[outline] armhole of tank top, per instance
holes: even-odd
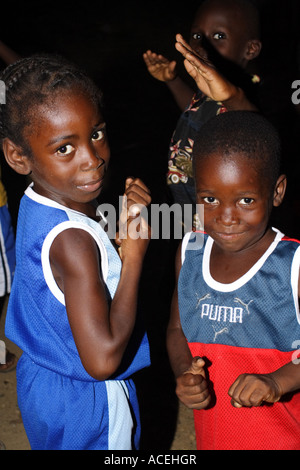
[[[291,270],[291,284],[293,295],[296,314],[297,320],[300,325],[299,299],[299,292],[298,283],[299,279],[300,259],[300,246],[299,246],[296,251],[293,258]]]
[[[196,251],[202,248],[204,244],[204,238],[205,232],[201,231],[190,231],[192,232],[187,232],[184,236],[181,246],[181,264],[182,266],[185,260],[185,254],[187,250],[192,251]]]
[[[86,225],[79,222],[73,221],[66,221],[59,224],[52,229],[48,234],[45,239],[42,247],[41,256],[42,267],[45,280],[47,284],[49,289],[54,296],[61,304],[65,305],[64,294],[58,286],[54,278],[51,267],[49,255],[51,246],[55,238],[61,233],[65,230],[73,228],[81,229],[89,233],[94,239],[99,249],[101,257],[101,263],[102,275],[105,282],[108,272],[108,260],[107,255],[104,244],[95,231],[90,227]]]
[[[189,232],[185,234],[183,240],[182,239],[181,254],[181,265],[183,265],[185,258],[185,254],[188,243],[190,239],[190,237],[193,232]]]

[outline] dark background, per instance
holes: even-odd
[[[54,52],[64,55],[86,69],[104,92],[106,118],[112,154],[106,188],[103,193],[103,201],[117,205],[119,195],[123,193],[125,177],[130,176],[141,177],[151,190],[153,203],[171,202],[165,180],[167,165],[168,144],[179,115],[178,110],[165,84],[154,80],[148,73],[142,57],[143,52],[150,49],[178,61],[180,74],[187,79],[182,63],[182,59],[174,47],[175,34],[180,31],[187,39],[191,20],[200,1],[188,0],[179,2],[171,1],[87,1],[61,2],[44,0],[6,5],[1,17],[0,39],[22,56],[38,52]],[[283,140],[284,168],[290,179],[290,187],[284,206],[274,217],[277,227],[293,237],[300,237],[298,184],[299,162],[299,120],[296,108],[291,102],[291,83],[299,77],[299,0],[255,0],[262,13],[263,37],[263,49],[260,57],[254,65],[262,80],[261,102],[265,113],[279,130]],[[165,331],[169,315],[170,301],[174,281],[173,276],[174,252],[176,243],[166,240],[152,240],[146,259],[140,292],[140,300],[150,338],[153,365],[148,369],[139,373],[136,378],[140,398],[143,429],[141,449],[167,449],[173,439],[177,414],[177,402],[165,347]],[[3,179],[7,190],[14,224],[16,220],[19,200],[26,186],[24,178],[13,174],[2,160]]]

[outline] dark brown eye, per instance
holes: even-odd
[[[105,134],[103,130],[99,130],[95,132],[94,132],[92,136],[92,139],[95,141],[99,141],[103,139]]]
[[[253,199],[251,198],[245,198],[241,199],[240,203],[243,205],[250,205],[253,201]]]
[[[196,41],[198,41],[202,40],[202,34],[200,33],[192,33],[191,38]]]
[[[73,150],[73,146],[69,144],[67,145],[61,146],[57,151],[57,153],[62,155],[66,155],[72,152]]]

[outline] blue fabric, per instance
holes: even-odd
[[[47,205],[48,200],[37,195],[31,190],[27,190],[20,203],[16,244],[17,260],[15,276],[6,316],[6,336],[18,345],[23,352],[17,368],[18,398],[24,424],[32,448],[41,449],[107,449],[110,430],[108,424],[109,409],[107,405],[108,399],[105,381],[100,382],[91,377],[83,367],[75,344],[64,304],[57,299],[50,290],[44,276],[41,260],[41,252],[45,238],[53,228],[66,221],[79,221],[93,228],[103,243],[108,257],[108,271],[106,279],[108,302],[113,298],[119,280],[121,265],[119,257],[107,236],[99,224],[83,215],[66,209],[62,206]],[[150,358],[148,340],[141,320],[138,319],[134,334],[129,344],[121,366],[112,379],[116,380],[127,379],[135,372],[150,365]],[[136,431],[139,432],[139,419],[137,401],[134,386],[126,380],[127,388],[130,384],[130,407],[135,411]],[[127,413],[128,404],[123,413]]]
[[[0,226],[1,230],[0,245],[0,297],[1,297],[7,294],[11,291],[11,287],[12,281],[14,275],[15,265],[16,260],[15,257],[15,238],[10,215],[7,205],[5,205],[0,207]]]
[[[208,240],[208,235],[197,234],[199,247],[193,245],[193,239],[197,235],[191,235],[191,247],[187,246],[185,253],[185,259],[180,273],[178,286],[179,306],[182,327],[189,343],[197,342],[206,344],[219,343],[226,345],[252,348],[275,349],[282,351],[291,351],[293,342],[299,340],[300,328],[297,318],[291,283],[291,267],[295,253],[300,246],[298,241],[284,239],[274,242],[275,249],[266,259],[258,271],[246,282],[235,289],[224,292],[207,283],[203,275],[203,259]],[[209,266],[209,259],[205,266]]]
[[[77,381],[40,367],[33,363],[27,355],[22,355],[17,365],[17,381],[18,403],[22,413],[23,422],[32,450],[104,450],[109,449],[109,409],[105,382],[92,382]],[[141,431],[140,427],[139,410],[134,383],[130,379],[125,381],[129,392],[129,401],[134,412],[136,428],[134,434],[133,448],[138,449]]]

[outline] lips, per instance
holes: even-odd
[[[77,185],[77,188],[85,192],[90,192],[88,193],[94,192],[100,189],[103,183],[104,178],[103,176],[96,180],[95,180],[79,185]]]
[[[237,233],[233,232],[225,232],[219,233],[221,232],[216,232],[216,235],[220,238],[224,239],[225,240],[231,240],[235,239],[239,237],[244,234],[241,232]]]

